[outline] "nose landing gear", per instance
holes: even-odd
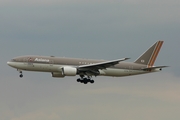
[[[21,78],[24,76],[21,74],[18,76]]]
[[[18,70],[20,74],[19,77],[22,78],[23,76],[23,74],[21,70],[20,71]]]

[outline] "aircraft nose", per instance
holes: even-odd
[[[7,64],[10,66],[12,66],[12,62],[8,61]]]
[[[8,60],[7,64],[10,65],[10,62]]]
[[[8,61],[7,64],[8,65],[11,67],[16,67],[16,64],[12,61]]]

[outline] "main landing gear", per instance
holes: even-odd
[[[86,84],[89,82],[93,84],[94,83],[94,79],[93,81],[89,75],[87,78],[83,76],[79,76],[82,78],[78,78],[77,81],[78,82]]]

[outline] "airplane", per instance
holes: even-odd
[[[74,76],[78,75],[81,77],[77,79],[77,83],[78,82],[86,84],[89,83],[87,82],[94,83],[93,76],[108,76],[115,77],[130,76],[135,75],[144,74],[161,71],[163,67],[164,68],[169,66],[154,66],[155,61],[162,46],[163,42],[164,41],[157,41],[157,42],[152,45],[152,46],[133,62],[125,62],[125,60],[131,59],[129,58],[125,58],[108,61],[104,60],[83,59],[79,58],[68,58],[64,57],[46,56],[29,55],[17,57],[12,59],[12,60],[7,62],[8,65],[12,67],[17,69],[20,73],[19,77],[23,77],[22,71],[31,71],[44,72],[48,72],[52,74],[52,77],[57,78],[62,78],[66,76]]]

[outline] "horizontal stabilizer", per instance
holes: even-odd
[[[168,66],[157,66],[153,67],[150,67],[141,69],[147,71],[157,69],[159,68],[160,69],[167,67],[170,67]]]

